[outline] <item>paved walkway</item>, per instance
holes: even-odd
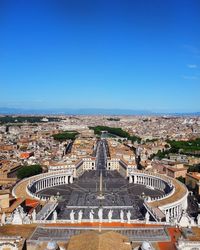
[[[20,197],[26,199],[28,198],[29,199],[33,199],[32,197],[28,195],[26,191],[26,187],[28,184],[28,180],[23,180],[25,181],[21,181],[20,184],[19,182],[15,188],[15,194],[18,199]]]

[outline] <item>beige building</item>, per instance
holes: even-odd
[[[108,138],[110,139],[107,139],[108,144],[110,157],[107,158],[107,164],[106,168],[109,170],[117,170],[122,176],[127,177],[127,170],[128,168],[132,168],[134,169],[136,168],[135,155],[133,151],[127,146],[119,142],[112,138]]]
[[[188,187],[194,190],[197,195],[200,195],[200,173],[196,172],[190,172],[186,174],[186,178],[185,182]]]
[[[10,204],[9,199],[10,201],[9,197],[9,193],[5,193],[4,195],[4,193],[0,193],[0,210],[3,209],[10,207],[9,206],[9,202]]]
[[[185,178],[187,172],[187,168],[183,166],[185,165],[182,164],[177,164],[173,166],[166,166],[166,172],[167,176],[174,178],[182,177]]]

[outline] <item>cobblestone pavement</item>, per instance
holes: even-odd
[[[73,184],[62,185],[45,189],[38,193],[44,196],[60,195],[60,201],[57,209],[58,215],[58,219],[70,219],[70,213],[73,209],[75,213],[75,219],[78,219],[78,213],[81,209],[83,213],[83,219],[89,219],[89,214],[92,208],[94,212],[94,219],[99,218],[97,217],[99,207],[103,207],[103,218],[108,218],[108,212],[111,208],[113,211],[112,219],[120,219],[120,211],[123,210],[125,219],[126,214],[129,210],[131,213],[131,219],[144,219],[143,196],[148,196],[155,197],[165,194],[159,190],[148,189],[143,185],[129,184],[128,180],[123,177],[116,171],[107,171],[105,167],[106,165],[107,149],[105,140],[101,140],[98,144],[97,150],[96,161],[97,170],[86,171],[79,179],[75,180]],[[100,178],[101,172],[103,177],[102,182],[102,187],[103,199],[99,199],[100,189]]]
[[[103,217],[107,218],[109,209],[113,209],[113,219],[119,219],[120,214],[120,210],[123,210],[125,214],[129,209],[131,212],[131,219],[144,219],[143,208],[143,200],[142,195],[150,196],[153,197],[163,195],[162,191],[149,189],[142,185],[134,184],[129,184],[127,180],[122,177],[117,171],[106,172],[106,176],[103,177],[103,191],[104,199],[100,200],[97,198],[99,193],[99,177],[97,171],[90,171],[84,173],[81,177],[72,184],[58,186],[42,190],[43,191],[38,192],[43,195],[50,196],[59,194],[60,198],[58,209],[58,219],[69,219],[69,215],[72,209],[75,211],[75,220],[78,216],[78,211],[82,210],[83,214],[83,218],[89,218],[89,213],[92,208],[94,211],[94,219],[97,218],[97,211],[100,206],[104,207],[103,213]]]

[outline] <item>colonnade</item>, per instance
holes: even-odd
[[[37,192],[47,188],[56,186],[61,185],[67,184],[69,183],[73,183],[73,176],[68,176],[70,175],[64,176],[58,176],[54,175],[56,176],[51,176],[47,178],[43,179],[40,179],[34,183],[35,191]]]
[[[181,214],[182,213],[182,209],[183,209],[181,205],[180,204],[178,205],[164,210],[164,212],[166,216],[167,219],[167,213],[169,217],[170,218],[179,218],[179,217]]]
[[[166,192],[163,196],[154,198],[149,198],[145,203],[148,208],[148,212],[153,213],[153,215],[159,219],[160,215],[159,210],[161,210],[165,215],[166,221],[168,222],[172,219],[179,219],[181,215],[183,210],[186,210],[188,205],[187,202],[188,191],[186,187],[181,183],[174,179],[170,178],[166,179],[166,177],[156,174],[152,173],[140,172],[136,171],[134,172],[132,171],[129,175],[129,183],[141,184],[151,188],[152,188],[158,189]],[[175,197],[168,200],[170,201],[166,202],[168,198],[173,196]],[[175,189],[179,186],[179,192]],[[182,196],[180,196],[180,191],[182,194]],[[157,202],[156,204],[153,202]]]
[[[168,184],[163,180],[157,177],[152,175],[152,176],[138,174],[134,174],[129,176],[129,183],[140,184],[153,188],[154,188],[164,191],[164,190]]]
[[[73,183],[74,178],[73,175],[66,174],[62,173],[58,174],[49,173],[49,174],[42,175],[40,178],[34,179],[30,179],[29,183],[26,188],[27,193],[32,197],[38,199],[46,200],[46,197],[44,197],[39,194],[36,194],[40,191],[44,189],[52,187],[66,184]]]
[[[174,202],[164,206],[161,205],[160,208],[165,214],[166,216],[166,220],[168,216],[169,219],[170,218],[179,219],[184,209],[186,211],[188,206],[187,195],[188,197],[188,192],[186,192],[186,193],[181,199],[177,200],[174,201]]]

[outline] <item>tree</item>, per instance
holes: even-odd
[[[189,165],[188,172],[200,172],[200,164],[195,165],[190,166]]]
[[[132,141],[132,143],[136,141],[141,142],[141,138],[134,135],[131,136],[129,133],[120,128],[111,127],[105,126],[97,126],[95,127],[90,127],[88,128],[93,129],[95,134],[97,135],[101,135],[102,131],[106,131],[110,134],[120,137],[124,138],[128,138],[127,139]]]
[[[176,179],[185,184],[185,178],[182,176],[177,177]]]
[[[62,133],[54,134],[53,137],[54,139],[60,141],[60,142],[65,141],[70,139],[73,140],[77,137],[75,136],[78,135],[78,132],[74,131],[76,132],[71,132],[65,131]]]
[[[23,179],[24,178],[29,177],[42,173],[42,167],[39,165],[31,165],[27,166],[24,166],[20,168],[17,172],[17,176],[19,179]]]

